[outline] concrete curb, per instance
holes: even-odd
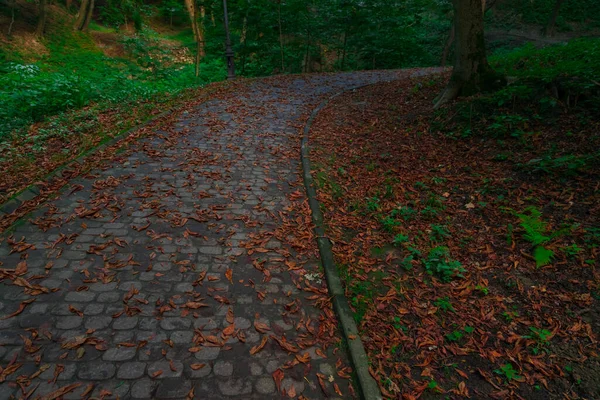
[[[302,173],[317,238],[317,242],[327,284],[331,297],[333,308],[338,318],[343,334],[348,346],[348,350],[351,362],[358,381],[358,392],[362,400],[381,400],[382,396],[378,385],[369,372],[369,360],[362,342],[350,308],[335,264],[330,240],[325,235],[323,216],[321,212],[313,179],[311,173],[308,142],[310,129],[318,113],[337,97],[347,92],[371,85],[367,84],[353,87],[337,93],[325,100],[313,110],[304,128],[303,136],[301,144],[301,151]]]

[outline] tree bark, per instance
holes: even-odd
[[[192,27],[193,32],[194,36],[194,39],[197,43],[198,39],[198,34],[196,14],[196,9],[195,0],[185,0],[185,6],[186,6]]]
[[[455,38],[455,28],[454,24],[452,24],[449,35],[446,41],[446,43],[444,47],[442,56],[441,65],[443,67],[447,66],[446,65],[449,53]]]
[[[197,14],[198,10],[196,6],[194,12],[195,16],[194,18],[195,22],[197,37],[197,46],[195,68],[195,77],[199,77],[200,65],[201,60],[205,57],[205,43],[204,26],[205,10],[204,6],[200,6],[200,20],[198,20],[198,16]]]
[[[38,22],[36,30],[36,36],[39,37],[43,37],[46,24],[47,12],[47,0],[39,0],[39,11]]]
[[[82,31],[87,29],[92,18],[94,6],[95,6],[95,0],[89,0],[89,5],[87,10],[85,19],[80,29]]]
[[[434,108],[437,108],[460,95],[471,95],[490,88],[497,84],[498,78],[487,62],[484,36],[482,0],[453,0],[454,9],[455,43],[455,56],[453,72],[449,84],[436,100]]]
[[[74,26],[75,29],[81,31],[85,30],[89,25],[93,12],[94,4],[94,0],[82,0],[76,19]]]
[[[564,0],[556,0],[556,2],[552,13],[549,20],[544,29],[544,35],[547,36],[554,36],[556,27],[556,21],[559,14],[560,9]]]
[[[8,28],[7,36],[10,37],[11,37],[12,32],[12,28],[14,24],[15,20],[15,16],[16,0],[13,0],[11,3],[11,21]]]

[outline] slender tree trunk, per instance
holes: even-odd
[[[39,11],[38,22],[36,30],[36,36],[39,37],[43,37],[46,24],[47,12],[47,0],[39,0]]]
[[[309,54],[310,46],[310,39],[311,35],[310,34],[310,29],[307,33],[307,41],[304,60],[305,58],[303,72],[307,73],[310,72],[310,52]]]
[[[11,3],[11,21],[9,25],[7,35],[10,37],[12,33],[12,28],[14,24],[15,20],[15,16],[16,0],[13,0]]]
[[[70,9],[72,5],[72,0],[66,0],[66,6],[67,10],[71,10]]]
[[[453,0],[454,10],[455,40],[455,56],[453,72],[449,84],[436,100],[435,109],[460,95],[471,95],[490,88],[502,81],[492,70],[487,61],[484,36],[482,0]]]
[[[192,27],[194,38],[194,39],[197,43],[198,40],[198,33],[197,26],[196,11],[195,0],[185,0],[185,6],[186,6]]]
[[[344,32],[343,48],[342,53],[341,70],[343,71],[345,67],[346,54],[347,44],[347,39],[348,33],[347,28]]]
[[[195,15],[195,23],[197,35],[197,46],[195,68],[195,77],[199,77],[200,65],[201,60],[205,57],[205,43],[204,26],[205,10],[204,6],[200,6],[200,17],[199,21],[197,14],[198,10],[196,6],[194,11]]]
[[[556,0],[556,2],[552,13],[544,30],[544,35],[547,36],[554,36],[556,27],[556,21],[560,11],[560,9],[564,1],[565,0]]]
[[[284,59],[284,48],[282,30],[281,9],[281,0],[279,0],[278,3],[278,15],[279,35],[280,46],[281,62],[281,70],[282,74],[285,70]]]

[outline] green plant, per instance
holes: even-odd
[[[380,221],[385,231],[389,233],[393,233],[396,227],[401,226],[401,222],[397,220],[392,216],[391,215],[384,218]]]
[[[367,211],[372,212],[378,211],[380,208],[380,201],[378,197],[372,197],[367,199],[366,206]]]
[[[432,224],[430,227],[431,231],[430,236],[431,241],[435,243],[442,242],[445,238],[450,237],[450,234],[447,228],[441,225]]]
[[[402,234],[398,234],[394,237],[393,241],[393,245],[396,247],[399,247],[408,242],[409,241],[409,237],[406,235]]]
[[[451,312],[455,312],[455,310],[450,301],[448,297],[447,296],[445,297],[436,299],[434,303],[440,310],[445,312],[449,311]]]
[[[424,262],[426,271],[430,274],[435,275],[444,282],[449,282],[455,277],[463,277],[462,274],[465,270],[459,262],[450,258],[449,249],[446,247],[434,247],[429,253],[426,260]]]
[[[405,221],[409,221],[413,219],[417,214],[416,210],[408,206],[400,208],[398,212],[401,218]]]
[[[508,381],[521,379],[521,378],[517,373],[517,372],[512,365],[513,364],[508,363],[503,365],[498,369],[495,369],[494,372],[499,375],[501,375]]]
[[[549,264],[554,255],[553,251],[544,246],[561,233],[549,234],[548,231],[547,223],[541,219],[541,212],[534,207],[529,207],[524,210],[524,213],[516,214],[520,221],[521,228],[525,231],[523,238],[532,244],[534,249],[533,254],[536,262],[536,266],[539,267]]]

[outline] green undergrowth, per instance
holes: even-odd
[[[122,58],[109,57],[100,51],[89,34],[74,32],[62,23],[58,28],[50,32],[43,41],[48,53],[33,62],[29,61],[16,49],[0,49],[0,143],[24,137],[31,124],[46,121],[49,117],[92,106],[96,111],[117,106],[135,107],[138,103],[159,102],[165,97],[173,96],[185,89],[224,79],[223,64],[217,60],[202,66],[200,76],[196,79],[193,65],[178,61],[169,48],[164,47],[150,30],[132,35],[117,34],[117,38],[125,52]],[[41,136],[27,137],[42,151],[47,132]],[[91,28],[96,31],[110,32],[109,28],[103,29],[96,24]]]
[[[531,44],[512,51],[498,53],[489,59],[494,69],[508,77],[509,84],[502,89],[458,102],[452,107],[438,112],[433,128],[455,138],[482,137],[495,140],[508,150],[504,153],[497,153],[495,160],[501,162],[511,162],[512,166],[528,174],[543,174],[566,178],[593,171],[600,165],[600,152],[593,142],[595,136],[583,132],[592,126],[600,113],[600,39],[587,38],[573,40],[568,43],[537,49]],[[529,159],[519,159],[513,151],[516,146],[537,156]],[[582,143],[575,149],[565,144]]]

